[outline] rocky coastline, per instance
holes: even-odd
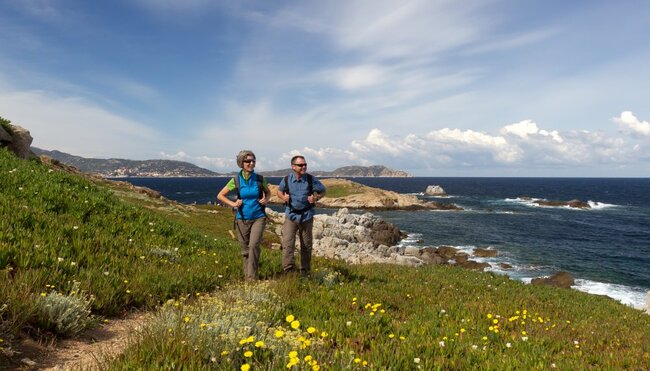
[[[342,208],[331,214],[318,214],[314,217],[313,248],[313,255],[334,259],[342,260],[350,264],[361,264],[382,263],[416,267],[426,265],[449,264],[471,269],[484,269],[488,264],[471,260],[469,255],[452,247],[446,246],[421,248],[400,246],[399,241],[406,236],[395,226],[368,212],[363,214],[353,214],[346,208]],[[267,209],[267,215],[276,225],[276,234],[281,235],[281,226],[284,221],[284,214]],[[279,249],[279,244],[274,247]]]

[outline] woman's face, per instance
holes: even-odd
[[[243,169],[246,171],[250,172],[254,169],[256,162],[255,157],[250,155],[248,155],[243,161]]]

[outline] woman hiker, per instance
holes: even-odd
[[[217,196],[218,200],[234,209],[235,213],[235,232],[240,244],[243,261],[243,270],[246,280],[257,280],[260,251],[260,245],[266,222],[265,208],[270,198],[270,193],[266,179],[262,176],[255,173],[254,169],[256,162],[255,154],[248,150],[241,150],[236,158],[237,164],[242,170],[226,184]],[[227,197],[228,193],[235,191],[237,198],[234,202]]]

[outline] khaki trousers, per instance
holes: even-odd
[[[236,232],[240,245],[241,253],[243,260],[243,269],[244,275],[247,280],[258,280],[258,269],[260,254],[260,246],[266,222],[266,218],[260,218],[252,220],[244,220],[236,219],[236,226],[237,230]]]
[[[296,235],[299,235],[300,245],[300,272],[307,273],[310,271],[310,267],[312,251],[312,240],[313,218],[303,222],[302,224],[295,223],[286,217],[282,229],[282,258],[283,270],[286,272],[291,271],[295,271],[295,261],[294,257],[295,249]]]

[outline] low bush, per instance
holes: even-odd
[[[91,313],[91,307],[94,297],[81,290],[79,282],[74,282],[68,293],[60,293],[53,289],[48,293],[40,293],[36,300],[36,305],[35,322],[39,324],[39,328],[52,331],[59,335],[70,337],[76,336],[85,330],[97,325],[98,321]]]

